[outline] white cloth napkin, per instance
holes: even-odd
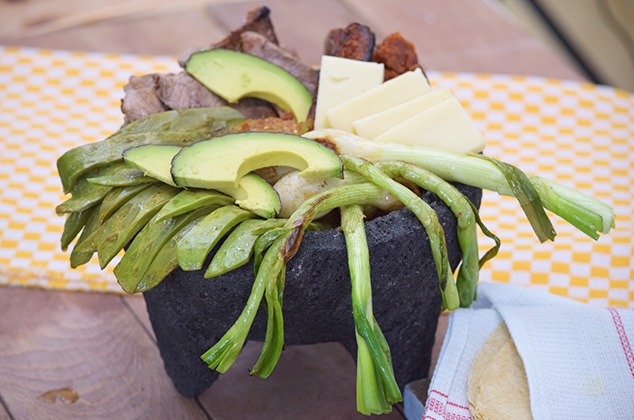
[[[467,381],[470,368],[476,354],[489,335],[501,322],[505,321],[525,366],[530,393],[532,415],[535,420],[584,419],[634,419],[634,310],[594,307],[576,301],[516,285],[500,283],[481,283],[478,288],[478,299],[470,309],[458,309],[451,314],[445,339],[430,386],[423,419],[465,420],[470,418],[467,399]]]

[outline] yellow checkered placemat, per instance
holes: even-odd
[[[539,243],[516,201],[490,192],[484,192],[481,216],[486,225],[503,240],[499,255],[482,269],[481,279],[527,285],[602,306],[634,307],[634,174],[634,95],[604,86],[532,77],[439,73],[429,72],[434,87],[449,87],[461,101],[487,139],[486,154],[518,166],[525,171],[545,177],[592,195],[613,206],[617,217],[615,230],[595,242],[556,216],[551,218],[558,234],[554,243]],[[132,74],[179,71],[175,58],[43,50],[28,48],[0,47],[0,266],[0,284],[19,285],[60,289],[121,292],[110,267],[102,272],[95,260],[75,270],[69,268],[69,254],[61,251],[59,241],[65,219],[55,215],[54,207],[64,199],[54,162],[64,151],[81,144],[101,140],[118,129],[122,122],[120,103],[122,88]],[[483,252],[491,243],[483,237],[480,247]]]

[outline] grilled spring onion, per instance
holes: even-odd
[[[280,274],[285,268],[285,264],[297,251],[304,232],[316,215],[335,208],[353,204],[371,204],[384,198],[385,193],[382,188],[370,183],[339,186],[311,198],[296,210],[286,223],[281,233],[277,229],[269,236],[277,236],[266,252],[259,265],[251,293],[241,314],[234,324],[217,343],[201,357],[209,367],[223,373],[233,364],[243,346],[267,287],[269,299],[281,299],[284,278]],[[263,354],[251,373],[255,375],[268,375],[277,362],[283,341],[280,314],[275,304],[266,307],[269,318],[278,324],[268,326]]]
[[[374,165],[391,178],[401,177],[438,196],[453,212],[457,220],[457,235],[463,256],[461,265],[456,280],[461,307],[468,307],[476,297],[476,292],[479,275],[479,270],[484,263],[495,256],[500,246],[500,240],[486,228],[481,221],[477,209],[469,200],[452,185],[432,173],[414,165],[402,162],[385,162]],[[484,234],[494,240],[496,245],[484,255],[482,259],[478,260],[478,248],[476,224],[480,226]]]
[[[303,136],[327,144],[335,149],[339,154],[359,157],[373,162],[402,161],[414,164],[436,174],[447,181],[457,182],[497,192],[502,195],[515,196],[511,186],[515,181],[510,182],[498,164],[483,156],[471,154],[459,154],[421,147],[389,143],[372,142],[341,130],[325,129],[312,131]],[[615,215],[611,207],[594,198],[575,190],[534,175],[526,175],[538,195],[544,207],[561,217],[592,238],[597,240],[600,233],[606,234],[614,227]]]
[[[352,305],[355,324],[355,334],[358,347],[357,358],[357,410],[365,415],[389,413],[393,404],[402,400],[402,395],[394,377],[389,347],[372,313],[372,293],[370,277],[370,261],[368,246],[364,226],[364,214],[361,206],[357,205],[341,207],[341,225],[346,241],[350,274],[352,286]]]
[[[449,262],[444,231],[434,210],[411,190],[399,183],[393,180],[375,167],[371,163],[355,157],[341,156],[346,168],[357,172],[396,197],[416,215],[423,225],[427,233],[438,274],[442,297],[443,308],[452,310],[459,307],[459,300],[457,288]]]

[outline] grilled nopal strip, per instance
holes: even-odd
[[[178,193],[178,189],[164,185],[153,185],[138,194],[126,203],[85,240],[76,246],[75,251],[83,253],[92,253],[97,250],[101,268],[105,267],[112,259],[160,209],[170,199]]]
[[[70,257],[70,263],[72,269],[80,266],[89,262],[96,250],[92,242],[93,236],[100,226],[99,215],[99,211],[98,207],[93,207],[88,210],[90,213],[83,230],[72,251]]]
[[[92,207],[88,208],[79,212],[70,213],[67,217],[64,226],[63,232],[61,238],[61,247],[63,251],[67,250],[68,246],[84,227],[90,215],[95,209]]]
[[[208,278],[214,277],[225,273],[246,264],[251,258],[253,254],[255,243],[262,234],[269,230],[281,227],[286,223],[286,219],[275,219],[261,220],[247,220],[241,223],[226,239],[214,256],[204,276]]]
[[[179,241],[177,248],[177,253],[178,265],[185,271],[201,269],[206,257],[216,244],[235,226],[245,220],[256,217],[253,213],[235,206],[226,206],[218,209],[213,212],[200,221],[188,234]]]
[[[195,108],[178,111],[168,111],[152,115],[127,125],[103,141],[83,145],[70,150],[60,157],[57,162],[58,171],[65,193],[71,192],[80,177],[88,170],[118,162],[122,159],[122,154],[126,149],[143,144],[167,144],[183,146],[218,135],[226,129],[242,122],[245,118],[237,111],[228,107],[214,107],[212,108]]]
[[[177,244],[182,238],[208,214],[205,209],[194,210],[196,214],[189,223],[175,233],[172,237],[161,249],[137,284],[135,291],[137,293],[149,290],[157,285],[170,273],[178,267],[177,256]]]
[[[162,249],[175,234],[200,216],[210,213],[215,207],[203,207],[191,212],[164,219],[160,219],[158,214],[153,217],[141,230],[134,239],[121,260],[114,270],[114,273],[123,290],[131,294],[135,292],[146,272]]]
[[[66,213],[78,212],[98,204],[113,187],[109,186],[97,185],[90,182],[88,178],[80,178],[72,192],[72,197],[62,203],[55,208],[58,215]],[[114,176],[126,171],[128,169],[124,164],[120,163],[96,171],[94,176],[101,177],[107,177]]]
[[[99,222],[103,223],[117,211],[120,207],[142,191],[150,187],[153,184],[142,184],[133,186],[112,188],[104,198],[99,208]]]
[[[127,168],[119,173],[111,175],[100,175],[86,179],[88,182],[94,185],[99,186],[119,187],[124,186],[131,186],[156,182],[156,179],[151,177],[145,176],[143,172],[133,168]]]
[[[230,205],[234,203],[234,199],[226,195],[213,190],[206,190],[190,189],[188,190],[183,190],[166,204],[157,215],[157,221],[161,221],[173,217],[186,213],[199,208],[213,205],[222,206]]]

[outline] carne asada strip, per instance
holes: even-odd
[[[153,114],[165,111],[170,109],[159,99],[157,92],[160,74],[148,74],[141,76],[132,76],[129,81],[124,87],[125,96],[122,100],[121,109],[124,115],[124,125]]]
[[[185,51],[178,59],[180,66],[184,68],[186,63],[191,55],[196,52],[212,49],[228,49],[236,51],[242,51],[241,46],[242,41],[241,37],[244,32],[255,32],[261,34],[269,41],[276,45],[280,45],[275,32],[270,17],[270,10],[266,7],[261,7],[250,10],[247,14],[244,24],[240,27],[232,32],[225,38],[207,48],[196,48]]]
[[[246,31],[241,36],[241,51],[248,54],[261,58],[282,68],[301,82],[311,93],[315,94],[318,81],[318,74],[312,67],[300,61],[296,55],[282,48],[269,40],[264,36],[258,33],[250,31]]]

